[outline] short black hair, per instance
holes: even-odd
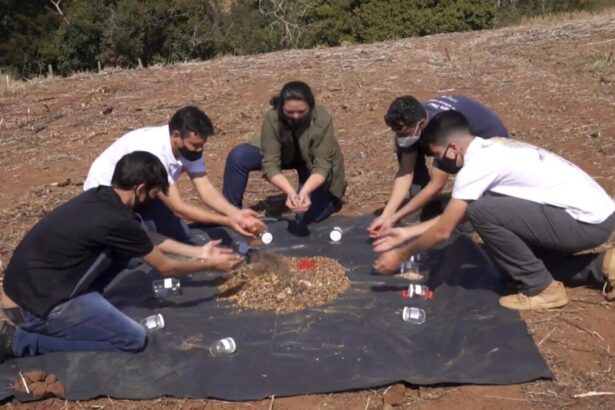
[[[117,162],[112,178],[111,183],[113,187],[125,190],[130,190],[141,184],[145,184],[146,190],[149,191],[156,188],[160,189],[164,194],[168,193],[169,184],[167,171],[159,158],[149,152],[141,151],[135,151],[125,155]]]
[[[293,81],[285,84],[282,88],[279,94],[271,98],[270,103],[280,114],[286,101],[291,100],[299,100],[307,103],[311,111],[315,105],[315,99],[312,90],[307,83],[300,81]]]
[[[192,132],[204,138],[205,138],[214,134],[213,124],[209,117],[201,110],[195,106],[186,106],[177,111],[170,120],[169,127],[170,132],[179,131],[182,138],[186,138],[190,132]]]
[[[415,98],[409,95],[405,95],[397,98],[390,105],[384,118],[385,124],[395,131],[408,126],[412,126],[418,123],[422,119],[427,117],[425,110],[421,103]]]
[[[429,120],[427,125],[422,132],[419,140],[422,148],[429,155],[433,155],[430,148],[431,145],[447,145],[448,138],[454,133],[461,132],[471,133],[469,123],[465,116],[457,110],[448,110],[439,113]]]

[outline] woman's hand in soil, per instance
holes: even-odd
[[[397,249],[394,249],[381,254],[380,254],[373,266],[376,271],[381,274],[386,275],[390,275],[398,271],[400,267],[401,262],[403,261],[401,251]]]
[[[228,248],[220,247],[221,240],[214,240],[216,241],[211,241],[201,247],[201,256],[198,258],[210,264],[211,268],[225,272],[229,272],[239,266],[243,262],[243,258]]]

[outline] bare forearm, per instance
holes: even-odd
[[[387,217],[393,215],[397,210],[409,192],[412,180],[412,174],[408,175],[399,176],[394,179],[392,191],[390,198],[385,207],[383,211],[383,215]]]
[[[300,191],[304,193],[305,194],[309,194],[311,193],[319,187],[325,182],[325,177],[319,174],[312,174],[304,184]]]
[[[418,194],[411,198],[411,200],[404,206],[400,209],[395,212],[392,217],[393,222],[397,222],[404,217],[422,208],[428,204],[440,191],[438,188],[432,185],[428,184],[425,188],[421,190]]]
[[[199,260],[195,259],[191,260],[182,260],[168,259],[166,266],[162,269],[160,269],[161,276],[180,276],[196,272],[201,271],[207,270],[212,268],[212,263],[209,261]]]
[[[195,258],[199,256],[200,248],[195,246],[190,245],[179,242],[160,234],[156,232],[148,231],[148,235],[152,241],[162,252],[185,256]]]
[[[230,225],[229,217],[212,212],[198,206],[187,203],[185,203],[178,209],[174,210],[175,214],[182,218],[192,221],[207,224],[226,225]]]
[[[276,187],[288,195],[290,195],[294,193],[294,189],[290,183],[285,176],[281,174],[277,174],[270,178],[270,182]]]
[[[197,188],[199,192],[199,195],[203,203],[224,215],[229,216],[238,211],[238,209],[228,202],[220,192],[208,181],[205,183],[203,183],[201,188]]]
[[[422,252],[432,248],[438,244],[442,242],[449,237],[441,235],[438,229],[436,220],[422,235],[421,234],[418,238],[411,242],[406,246],[402,248],[402,255],[403,259],[407,259],[412,255]]]

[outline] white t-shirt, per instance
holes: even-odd
[[[555,154],[535,146],[508,138],[492,138],[488,140],[476,137],[469,146],[464,157],[464,164],[456,178],[452,194],[453,198],[470,201],[479,199],[486,191],[562,208],[576,220],[592,224],[599,224],[608,218],[615,210],[615,202],[598,183],[580,168]]]
[[[117,163],[124,155],[136,151],[145,151],[153,154],[160,159],[168,173],[169,184],[175,183],[183,171],[193,174],[203,174],[207,171],[203,158],[195,161],[189,161],[181,156],[178,160],[173,154],[170,139],[170,134],[168,124],[163,126],[142,128],[131,131],[119,138],[104,151],[93,163],[84,184],[84,191],[100,185],[109,186]]]

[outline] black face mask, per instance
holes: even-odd
[[[461,166],[457,165],[457,159],[459,154],[457,153],[454,158],[450,158],[445,155],[450,147],[450,144],[446,149],[442,158],[437,161],[437,165],[439,169],[450,174],[455,175],[461,170]]]
[[[182,157],[189,161],[195,161],[201,159],[202,157],[203,152],[201,151],[193,151],[189,150],[186,146],[179,147],[179,151]]]
[[[297,119],[289,117],[285,115],[282,116],[282,120],[290,129],[295,130],[305,128],[310,125],[309,124],[311,119],[311,114],[308,112],[305,116]]]

